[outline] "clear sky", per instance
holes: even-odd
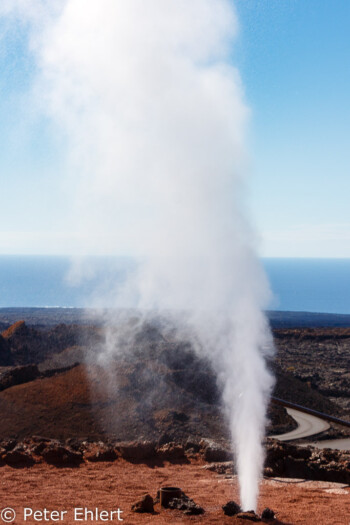
[[[241,30],[232,54],[232,61],[240,71],[248,105],[252,109],[249,147],[251,162],[249,209],[255,226],[260,236],[260,253],[265,256],[292,257],[350,257],[350,33],[350,1],[344,0],[235,0]],[[63,146],[53,138],[49,122],[39,117],[30,94],[31,84],[35,75],[35,66],[26,48],[23,26],[5,35],[3,21],[0,25],[0,147],[1,198],[0,215],[0,254],[42,253],[68,254],[74,245],[74,233],[68,219],[72,200],[65,176],[62,158]]]
[[[350,2],[343,0],[238,0],[236,4],[241,26],[241,33],[236,57],[244,84],[249,105],[252,109],[252,140],[250,149],[253,160],[252,200],[251,205],[256,224],[262,238],[262,253],[271,256],[293,256],[350,257],[350,60]]]

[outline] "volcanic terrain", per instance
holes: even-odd
[[[195,353],[187,341],[180,341],[155,321],[139,325],[132,346],[105,365],[102,358],[106,335],[103,324],[94,319],[56,324],[41,315],[35,324],[35,311],[23,320],[1,315],[0,356],[0,452],[1,478],[0,507],[11,503],[13,507],[22,505],[20,491],[30,507],[43,508],[50,501],[51,508],[73,508],[80,500],[93,507],[122,508],[128,523],[166,522],[179,523],[190,521],[213,523],[235,523],[239,518],[225,517],[221,507],[230,499],[238,499],[226,423],[222,415],[219,390],[214,373],[206,360]],[[274,508],[281,523],[347,523],[350,473],[350,455],[336,451],[324,452],[308,447],[286,446],[271,440],[266,443],[267,454],[260,506]],[[350,376],[349,371],[350,329],[343,327],[277,327],[274,332],[277,355],[275,361],[269,364],[276,376],[275,396],[344,419],[349,419]],[[203,515],[184,518],[180,511],[164,510],[155,505],[155,515],[131,513],[131,504],[148,491],[154,498],[159,487],[165,484],[177,484],[206,511]],[[283,407],[271,404],[269,411],[270,424],[268,430],[271,435],[289,431],[297,426]],[[350,435],[345,428],[332,424],[331,429],[317,438]],[[308,484],[292,482],[293,478],[309,479]],[[50,480],[43,489],[42,478]],[[331,486],[332,481],[343,485]]]

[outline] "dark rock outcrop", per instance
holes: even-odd
[[[2,460],[8,465],[14,467],[28,467],[32,466],[35,462],[31,454],[22,447],[17,446],[14,449],[4,453],[2,456]]]
[[[262,511],[261,518],[263,519],[270,520],[274,520],[275,518],[275,514],[273,510],[267,507]]]
[[[106,446],[103,444],[99,446],[94,446],[85,452],[84,456],[86,460],[93,462],[105,461],[106,462],[115,461],[118,457],[115,449],[111,446]]]
[[[330,481],[344,483],[350,483],[350,453],[340,451],[331,449],[319,449],[311,447],[300,447],[268,439],[266,448],[265,475],[270,476],[293,477],[324,481]]]
[[[175,497],[170,499],[167,504],[167,508],[180,510],[186,515],[200,515],[205,512],[203,508],[194,502],[194,500],[190,498],[182,491],[180,497]]]
[[[135,442],[114,444],[99,442],[92,442],[72,440],[72,446],[68,445],[57,440],[51,440],[47,438],[34,437],[21,442],[14,440],[5,440],[0,443],[0,462],[15,466],[25,465],[30,467],[33,463],[44,461],[58,467],[64,466],[69,467],[77,466],[84,461],[117,461],[120,457],[130,462],[155,461],[188,462],[187,456],[183,456],[185,448],[182,444],[171,443],[159,448],[150,442]],[[292,477],[314,480],[336,482],[350,484],[350,452],[328,449],[319,449],[312,447],[300,447],[268,439],[266,445],[266,460],[264,472],[265,476]],[[210,463],[203,467],[223,475],[232,475],[234,471],[233,461],[225,462]]]
[[[1,445],[3,449],[6,451],[10,451],[14,449],[17,445],[17,440],[11,439],[7,440],[2,441]]]
[[[6,348],[10,347],[11,362],[8,364],[19,365],[25,365],[31,363],[38,364],[46,360],[51,356],[71,347],[75,346],[82,342],[94,341],[98,341],[98,332],[95,328],[87,327],[83,331],[80,326],[72,325],[60,324],[48,330],[39,330],[29,326],[22,320],[13,324],[2,332],[1,336],[5,340],[7,344]],[[0,348],[0,366],[7,366],[1,363],[1,345]]]
[[[40,332],[32,328],[29,328],[23,320],[18,321],[2,332],[2,336],[7,342],[11,350],[12,360],[14,364],[21,365],[27,364],[35,362],[33,352],[37,352],[41,350],[42,344],[41,345],[42,336]]]
[[[1,335],[0,336],[0,366],[9,366],[13,365],[13,359],[11,353],[10,346],[7,340]]]
[[[236,515],[241,512],[241,509],[239,505],[234,501],[232,500],[230,501],[224,505],[222,507],[223,510],[225,515],[229,516],[233,516]]]
[[[153,513],[154,511],[154,501],[152,497],[148,494],[146,494],[146,495],[142,497],[142,499],[133,504],[131,508],[132,511],[138,513]]]
[[[232,459],[232,453],[230,450],[215,442],[212,440],[204,439],[200,441],[201,450],[201,454],[205,461],[210,462],[208,463],[215,462],[224,462],[228,461]]]
[[[83,460],[82,454],[71,449],[63,446],[58,443],[51,443],[45,447],[40,454],[46,463],[52,464],[59,467],[62,466],[76,466],[80,464]]]
[[[0,378],[0,391],[4,390],[13,386],[25,383],[32,381],[37,378],[40,377],[40,373],[38,369],[37,365],[29,364],[31,365],[18,366],[11,369],[4,373]]]
[[[139,461],[150,459],[155,457],[156,453],[154,443],[146,441],[140,442],[134,442],[118,443],[116,449],[119,453],[121,457],[128,460]]]
[[[170,461],[177,461],[186,460],[185,450],[183,446],[179,444],[172,442],[169,443],[165,444],[157,449],[157,455],[160,459]]]

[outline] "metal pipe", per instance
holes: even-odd
[[[292,408],[301,412],[316,416],[322,419],[350,428],[350,422],[318,411],[287,401],[281,399],[276,397],[271,397],[271,401],[275,404],[277,404],[288,408]]]

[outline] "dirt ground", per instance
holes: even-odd
[[[13,517],[10,511],[1,515],[1,510],[7,507],[14,509],[18,516],[11,522],[16,525],[40,523],[61,523],[72,525],[76,523],[113,524],[122,523],[130,525],[137,524],[183,524],[198,523],[215,524],[250,523],[236,518],[224,516],[221,506],[231,499],[238,501],[237,480],[216,474],[203,468],[203,463],[196,463],[181,465],[166,463],[162,466],[130,463],[121,460],[110,463],[86,463],[77,468],[58,468],[42,464],[35,465],[31,468],[17,469],[5,466],[0,469],[0,524]],[[266,480],[262,481],[258,512],[268,506],[276,512],[278,520],[273,523],[319,525],[350,525],[350,488],[328,483],[316,482],[297,482],[286,479],[282,481]],[[136,514],[131,511],[131,505],[147,492],[155,497],[158,488],[167,485],[178,486],[206,510],[203,516],[184,516],[181,511],[165,510],[156,505],[154,514]],[[28,516],[24,520],[24,508],[35,510],[68,511],[63,516],[58,513],[53,514],[51,520],[49,515],[40,514]],[[109,511],[97,518],[85,520],[83,509],[74,516],[74,508],[93,510]],[[108,512],[119,509],[123,512],[119,516],[123,521],[118,520],[118,513],[114,514],[111,520]]]

